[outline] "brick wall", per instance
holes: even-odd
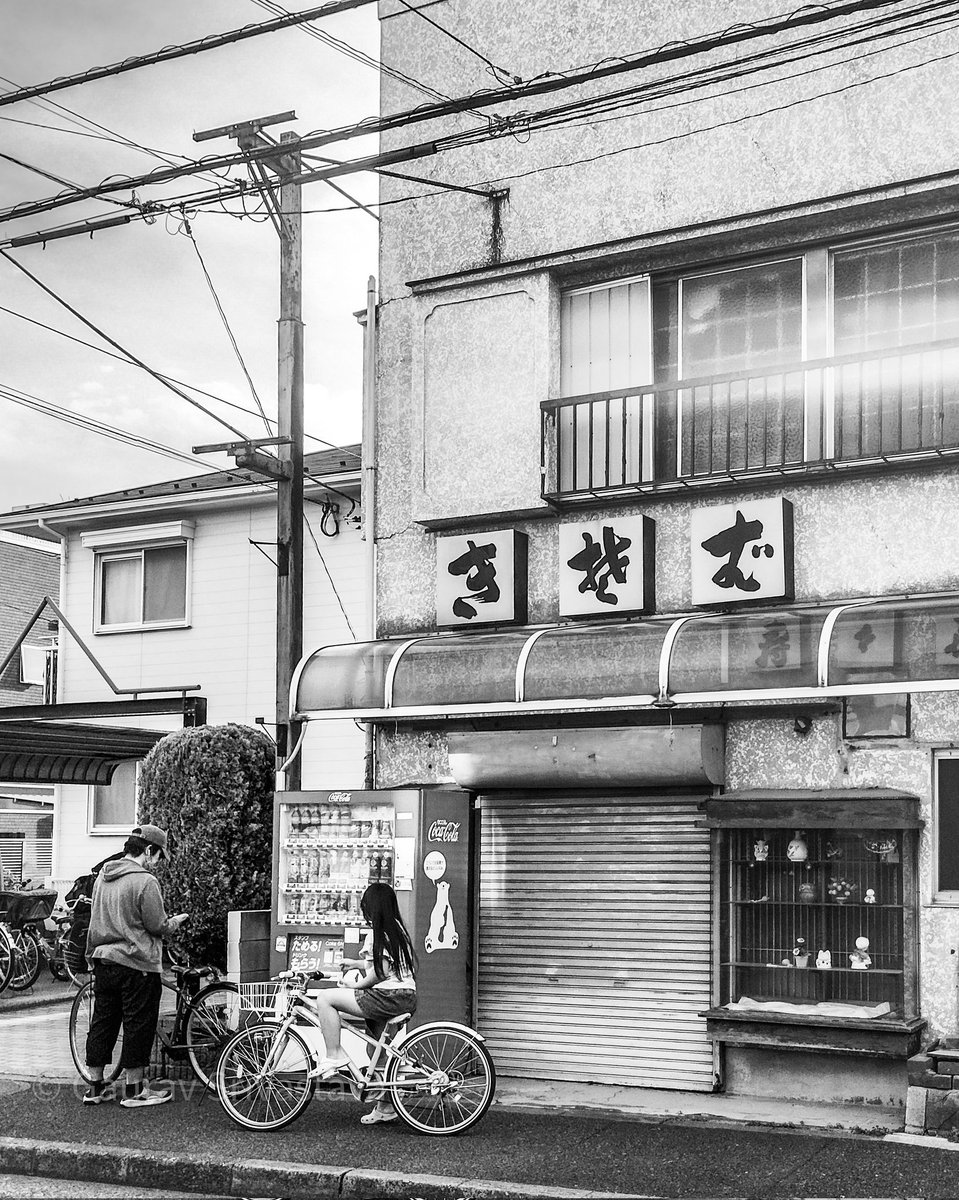
[[[35,547],[27,541],[20,542],[3,538],[0,542],[0,662],[4,658],[22,630],[26,621],[45,595],[58,600],[60,554]],[[42,688],[38,685],[21,684],[20,679],[20,661],[18,653],[0,676],[0,705],[42,703]],[[53,613],[45,612],[28,635],[27,644],[42,645],[52,635],[47,622],[53,618]]]

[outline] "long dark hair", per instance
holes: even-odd
[[[360,906],[363,917],[372,930],[373,969],[379,981],[387,978],[383,958],[389,958],[398,974],[415,975],[416,959],[410,935],[400,915],[396,895],[392,887],[384,883],[378,882],[369,885],[361,899]]]

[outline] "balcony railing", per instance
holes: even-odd
[[[543,497],[552,501],[682,488],[789,473],[880,464],[901,459],[917,460],[959,454],[959,338],[915,345],[555,399],[542,403]]]

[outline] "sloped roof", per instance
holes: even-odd
[[[79,498],[21,507],[0,515],[0,528],[23,530],[45,516],[68,520],[71,512],[88,512],[92,509],[116,507],[128,503],[189,497],[257,486],[271,486],[261,476],[250,470],[233,468]],[[304,454],[304,470],[309,480],[329,480],[344,476],[358,477],[361,463],[359,443]],[[41,531],[33,529],[34,536],[46,537]]]

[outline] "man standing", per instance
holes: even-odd
[[[103,1081],[104,1068],[111,1059],[121,1027],[124,1035],[120,1063],[124,1071],[124,1093],[120,1102],[123,1107],[143,1107],[165,1103],[172,1098],[169,1090],[152,1089],[144,1080],[157,1029],[161,992],[162,938],[180,927],[189,914],[167,917],[160,889],[152,871],[161,857],[168,857],[168,834],[152,824],[137,826],[124,844],[122,858],[105,863],[94,888],[87,949],[94,971],[94,1009],[86,1047],[86,1059],[92,1084],[83,1098],[83,1104],[99,1104],[114,1098],[111,1087]]]

